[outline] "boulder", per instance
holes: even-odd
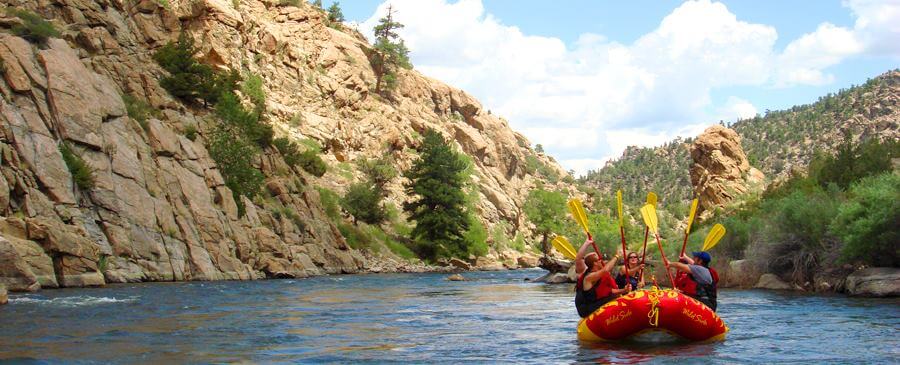
[[[491,257],[477,257],[475,264],[475,269],[481,271],[497,271],[504,270],[507,268],[500,262],[496,260],[498,259]]]
[[[517,263],[520,268],[533,268],[539,266],[539,258],[535,256],[531,255],[522,255],[517,258]]]
[[[468,263],[462,260],[456,258],[452,258],[448,261],[448,265],[449,265],[462,270],[467,270],[467,271],[471,269],[471,265]]]
[[[848,294],[855,296],[882,297],[895,297],[900,296],[900,268],[876,267],[856,271],[847,277],[846,284],[846,290]]]
[[[745,260],[736,260],[730,261],[728,265],[727,276],[725,282],[725,286],[746,287],[752,286],[759,281],[760,274],[754,264],[749,260],[743,259]]]
[[[10,290],[17,291],[35,291],[41,288],[37,278],[31,269],[31,267],[21,256],[12,244],[5,237],[0,237],[0,285],[4,285],[4,290],[8,286]]]
[[[5,286],[2,284],[0,284],[0,305],[7,304],[8,300],[7,290]]]
[[[793,286],[785,282],[775,275],[770,273],[766,273],[761,276],[759,280],[753,288],[759,289],[780,290],[792,290],[795,288]]]
[[[537,282],[552,284],[557,284],[568,283],[572,282],[569,277],[566,273],[557,272],[559,273],[548,273],[532,281]]]
[[[453,274],[446,278],[446,280],[451,281],[465,281],[468,279],[465,279],[462,275],[458,274]]]

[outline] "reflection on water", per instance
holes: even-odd
[[[727,341],[716,343],[660,343],[634,342],[595,344],[578,343],[575,333],[578,318],[573,307],[572,286],[533,283],[522,280],[539,276],[541,271],[467,273],[468,282],[450,282],[441,274],[407,274],[365,275],[251,282],[165,283],[109,286],[105,288],[50,290],[32,294],[12,294],[10,304],[0,308],[0,359],[35,359],[57,361],[73,361],[165,363],[176,362],[403,362],[628,363],[680,361],[685,362],[816,362],[857,363],[900,362],[900,301],[749,291],[723,291],[720,295],[720,314],[731,329]]]

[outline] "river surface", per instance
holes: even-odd
[[[540,269],[515,271],[463,273],[471,282],[446,282],[447,274],[389,274],[317,277],[309,279],[229,282],[147,283],[108,286],[104,288],[47,290],[30,294],[11,294],[9,305],[0,306],[0,359],[39,363],[53,362],[204,363],[238,362],[253,363],[352,363],[367,362],[444,363],[477,362],[540,363],[604,362],[761,363],[786,362],[827,363],[900,363],[900,299],[863,299],[756,291],[721,290],[719,313],[731,329],[725,342],[697,344],[645,344],[625,343],[594,345],[578,342],[575,330],[578,318],[573,308],[572,285],[548,285],[523,281],[541,275]]]

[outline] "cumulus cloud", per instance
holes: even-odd
[[[475,95],[491,110],[510,119],[512,126],[559,158],[564,166],[579,171],[598,167],[611,156],[618,155],[627,145],[656,146],[678,135],[691,136],[720,119],[754,116],[757,108],[745,100],[731,97],[722,105],[712,105],[710,94],[715,88],[739,85],[768,85],[823,84],[833,79],[825,70],[851,56],[870,49],[895,54],[898,42],[886,42],[887,37],[897,37],[896,5],[862,0],[851,0],[845,4],[859,17],[853,30],[825,23],[789,44],[781,54],[774,49],[777,32],[772,26],[741,21],[722,4],[706,0],[686,1],[661,20],[658,27],[630,44],[622,44],[598,34],[584,34],[569,46],[558,38],[528,35],[515,26],[505,24],[484,10],[481,0],[391,0],[380,5],[375,14],[360,25],[362,30],[372,29],[389,4],[396,10],[395,18],[406,26],[400,32],[410,49],[415,69]]]
[[[844,6],[848,7],[856,18],[853,28],[842,27],[826,22],[819,25],[815,31],[808,33],[789,43],[777,60],[778,70],[774,77],[775,85],[781,87],[797,85],[824,85],[833,82],[834,76],[824,70],[851,57],[864,54],[896,57],[900,59],[900,0],[851,0],[842,2]]]
[[[731,96],[727,100],[723,106],[718,110],[719,120],[731,122],[741,119],[747,119],[752,118],[758,114],[757,108],[750,102],[739,97]]]

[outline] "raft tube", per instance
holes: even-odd
[[[623,340],[650,332],[663,332],[691,341],[710,341],[723,340],[729,329],[717,314],[705,305],[697,300],[670,289],[662,290],[655,288],[648,290],[637,290],[609,302],[581,321],[578,326],[577,333],[580,340],[590,342],[614,341]]]

